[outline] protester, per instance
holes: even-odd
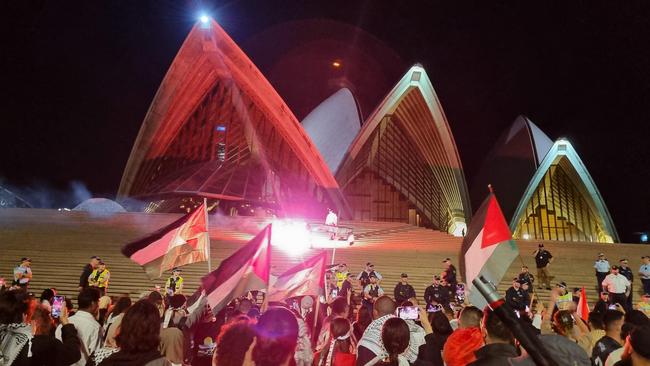
[[[425,360],[429,363],[433,364],[433,366],[443,366],[444,362],[442,356],[443,349],[447,340],[453,331],[449,321],[442,311],[438,311],[436,312],[428,313],[428,318],[427,320],[432,331],[425,336],[426,346],[426,355]],[[419,352],[422,353],[422,348]]]
[[[603,319],[605,328],[606,335],[595,343],[591,357],[593,363],[597,365],[604,365],[610,353],[616,349],[620,348],[624,342],[621,338],[621,331],[624,320],[624,315],[622,312],[615,310],[608,310],[604,315]]]
[[[475,360],[474,352],[484,345],[483,337],[480,329],[480,325],[483,317],[483,312],[478,308],[474,306],[467,306],[461,310],[459,318],[459,327],[448,337],[443,349],[443,360],[447,366],[463,366]]]
[[[514,338],[510,330],[488,306],[484,310],[484,317],[481,325],[481,329],[486,345],[475,352],[476,360],[468,365],[474,366],[495,365],[508,365],[508,359],[518,356],[516,348],[513,346],[514,342]]]
[[[63,308],[58,320],[62,327],[62,341],[60,341],[53,336],[55,325],[54,319],[50,316],[50,310],[41,305],[36,307],[31,321],[33,337],[31,344],[31,348],[22,350],[31,352],[31,356],[29,360],[29,365],[70,365],[80,360],[81,356],[80,349],[80,342],[75,327],[68,322],[67,309]],[[21,362],[17,360],[13,365],[21,365]]]
[[[325,349],[315,354],[313,362],[314,366],[354,366],[356,361],[352,342],[351,333],[352,328],[348,320],[344,318],[338,317],[331,321],[329,325],[328,338]]]
[[[610,298],[609,297],[609,293],[606,291],[602,291],[604,292],[601,292],[598,300],[594,305],[593,311],[596,312],[603,314],[608,310],[609,302]]]
[[[14,268],[14,279],[12,285],[25,289],[29,288],[29,284],[33,276],[31,268],[31,263],[32,263],[31,259],[27,257],[23,257],[20,261],[20,265]]]
[[[252,325],[247,321],[237,321],[226,325],[222,328],[216,342],[219,346],[214,353],[212,366],[239,366],[243,365],[246,354],[255,337],[255,331]]]
[[[643,288],[643,293],[646,294],[650,294],[650,256],[645,255],[647,256],[642,256],[642,265],[640,266],[639,273],[641,280]]]
[[[256,336],[254,346],[252,350],[252,360],[255,366],[287,366],[292,364],[298,340],[299,330],[298,323],[294,314],[284,308],[272,308],[261,315],[256,327]]]
[[[100,260],[97,264],[97,267],[93,270],[89,276],[88,281],[88,287],[98,288],[101,297],[105,295],[107,290],[110,278],[110,273],[106,266],[104,262]]]
[[[650,326],[643,326],[635,329],[631,332],[625,343],[625,347],[622,356],[622,360],[614,364],[616,366],[646,366],[650,364]]]
[[[610,272],[610,265],[608,261],[605,257],[604,253],[599,253],[597,259],[594,264],[595,273],[596,277],[597,289],[598,292],[602,292],[603,288],[602,287],[602,283],[605,278]]]
[[[535,259],[537,270],[537,277],[539,281],[538,285],[538,289],[542,289],[542,286],[546,286],[546,290],[551,290],[550,280],[551,282],[551,276],[548,270],[548,266],[552,263],[553,257],[550,252],[544,249],[544,245],[540,243],[538,246],[538,249],[533,252]]]
[[[368,262],[366,264],[366,268],[361,272],[360,272],[356,279],[360,282],[360,286],[363,290],[370,282],[370,275],[374,275],[379,282],[382,278],[383,278],[381,274],[378,272],[374,270],[374,264]]]
[[[89,263],[85,265],[80,276],[78,291],[80,292],[85,289],[89,286],[89,278],[93,271],[98,267],[98,263],[100,262],[100,258],[97,256],[91,256]]]
[[[366,329],[370,324],[373,320],[372,316],[372,312],[366,306],[361,306],[358,310],[356,320],[352,323],[354,342],[356,345],[362,337]]]
[[[318,351],[324,350],[322,348],[327,346],[327,343],[330,338],[330,324],[333,319],[338,318],[343,318],[347,319],[349,314],[349,306],[346,299],[341,297],[336,297],[330,305],[331,314],[324,319],[323,318],[322,327],[318,339],[316,349]]]
[[[166,280],[165,287],[165,293],[168,298],[174,295],[178,294],[182,294],[183,289],[184,279],[180,275],[182,271],[180,268],[176,267],[172,269],[172,275]]]
[[[113,354],[100,363],[99,366],[161,366],[172,365],[161,354],[159,349],[161,341],[160,338],[160,325],[161,321],[159,312],[155,305],[146,300],[140,300],[131,306],[126,312],[120,326],[120,331],[116,337],[116,341],[119,348],[118,352]]]
[[[458,282],[457,279],[457,271],[455,267],[451,262],[451,258],[446,258],[443,262],[444,266],[445,264],[445,269],[443,273],[442,280],[446,281],[448,285],[452,288],[453,292],[455,292],[456,286]]]
[[[332,226],[334,227],[338,226],[338,217],[334,211],[330,209],[328,209],[328,213],[326,216],[325,224],[328,226]]]
[[[116,335],[125,313],[132,304],[131,298],[127,296],[121,296],[117,301],[115,305],[112,309],[110,313],[104,326],[104,346],[109,347],[116,348],[117,346],[115,339]]]
[[[99,306],[99,293],[97,289],[91,288],[86,288],[79,293],[78,298],[78,309],[77,313],[69,318],[69,323],[73,325],[76,329],[81,343],[81,352],[82,356],[80,360],[73,365],[80,366],[84,366],[93,352],[101,347],[101,338],[103,334],[101,325],[97,322],[96,318],[98,314]],[[56,337],[62,341],[62,328],[60,325],[56,330]]]
[[[605,313],[596,312],[594,311],[589,314],[588,318],[589,330],[578,342],[578,343],[588,355],[591,355],[596,342],[606,335],[604,328],[603,317]]]
[[[408,275],[405,273],[401,273],[401,281],[395,286],[394,293],[394,297],[395,301],[399,304],[411,298],[415,298],[416,294],[413,286],[408,283]]]
[[[559,310],[554,314],[553,319],[552,328],[555,333],[569,339],[574,343],[579,343],[581,342],[586,343],[583,339],[589,332],[588,328],[581,318],[577,317],[569,310]]]
[[[628,293],[631,289],[631,285],[627,278],[619,273],[619,266],[612,266],[610,274],[606,276],[602,283],[604,289],[609,292],[609,300],[610,304],[615,304],[617,303],[627,309],[627,297]]]
[[[621,329],[621,339],[625,341],[628,336],[637,328],[646,326],[650,326],[650,320],[646,315],[641,312],[637,310],[631,310],[625,314],[624,319],[624,323]],[[611,366],[618,362],[622,359],[623,354],[625,350],[621,347],[611,352],[607,358],[604,366]]]
[[[56,293],[54,289],[49,288],[45,288],[41,294],[40,299],[40,304],[50,311],[51,311],[51,304]]]
[[[632,309],[633,307],[634,280],[634,275],[632,269],[629,267],[627,258],[619,259],[619,270],[620,274],[627,278],[630,283],[630,288],[629,295],[627,296],[627,300],[626,309]]]
[[[408,360],[402,355],[409,346],[410,332],[409,327],[405,321],[399,318],[390,318],[385,321],[381,330],[381,340],[385,351],[375,356],[370,362],[363,364],[369,366],[373,365],[382,366],[408,366],[409,364]],[[360,365],[358,361],[356,365]]]

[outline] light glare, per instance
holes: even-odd
[[[310,233],[305,222],[304,221],[287,219],[285,220],[273,220],[271,245],[276,247],[293,256],[298,256],[304,253],[310,249]]]
[[[206,14],[202,14],[199,18],[200,22],[204,24],[208,24],[209,20],[209,18]]]

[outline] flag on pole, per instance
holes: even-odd
[[[160,278],[163,272],[172,268],[202,261],[206,261],[209,254],[209,237],[207,225],[206,205],[202,204],[198,208],[175,221],[151,234],[127,244],[121,249],[122,253],[136,263],[143,267],[149,279]]]
[[[589,306],[587,302],[587,298],[586,293],[584,285],[581,290],[580,296],[577,309],[577,314],[586,322],[588,322],[589,312]]]
[[[497,286],[514,260],[519,255],[519,251],[513,239],[510,230],[494,194],[491,190],[488,196],[472,218],[467,234],[463,240],[460,258],[460,270],[469,291],[469,299],[472,304],[480,308],[488,304],[478,290],[474,289],[472,281],[480,275]]]
[[[246,294],[250,291],[266,289],[268,286],[270,270],[271,247],[270,243],[271,237],[271,225],[269,224],[244,246],[222,262],[217,269],[202,278],[202,286],[205,291],[208,302],[215,315],[233,299]]]
[[[281,301],[290,297],[311,295],[316,297],[320,295],[324,286],[324,275],[326,264],[327,253],[324,251],[319,254],[291,268],[279,276],[275,282],[270,286],[267,295],[268,301]]]

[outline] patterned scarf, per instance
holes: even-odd
[[[33,337],[32,333],[32,329],[29,324],[21,323],[13,323],[11,324],[4,324],[0,325],[0,364],[5,365],[11,365],[16,359],[24,347],[28,344],[28,357],[31,357],[31,342]]]
[[[387,354],[382,342],[381,335],[383,324],[390,318],[396,317],[395,315],[389,314],[374,320],[366,329],[361,339],[358,344],[358,346],[364,346],[376,355],[382,355]],[[419,326],[412,320],[407,320],[406,322],[409,327],[410,333],[410,343],[403,355],[409,362],[414,362],[416,361],[420,346],[426,343],[424,329]]]

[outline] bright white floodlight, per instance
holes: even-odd
[[[199,18],[200,22],[205,25],[207,25],[209,22],[210,18],[205,14],[201,14]]]

